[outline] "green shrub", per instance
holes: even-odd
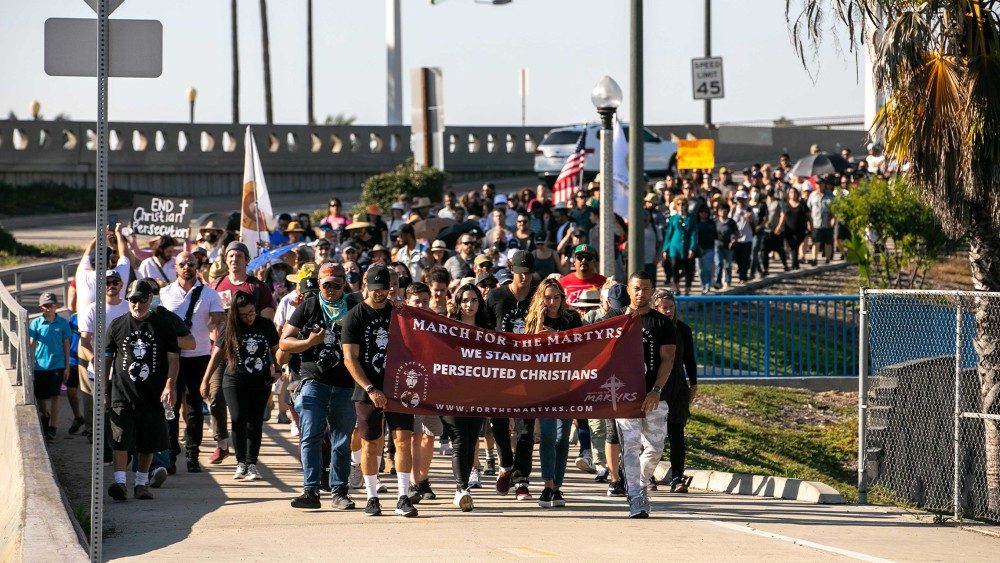
[[[362,191],[359,204],[353,212],[362,212],[367,205],[374,203],[384,210],[388,210],[391,205],[396,202],[399,194],[406,194],[410,197],[427,197],[433,202],[438,202],[442,199],[446,178],[445,172],[435,168],[429,168],[415,169],[412,158],[390,171],[370,177],[362,185]]]

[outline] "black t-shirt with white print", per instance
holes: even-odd
[[[660,312],[652,309],[641,317],[643,341],[643,355],[645,367],[646,391],[650,391],[655,383],[661,362],[659,350],[662,345],[676,345],[676,330],[671,320]],[[606,319],[627,313],[625,308],[608,310]],[[660,400],[667,400],[667,387],[666,384],[660,393]]]
[[[130,313],[117,318],[109,326],[106,352],[115,354],[111,393],[112,406],[130,405],[136,408],[157,408],[168,377],[167,353],[179,353],[176,333],[170,321],[162,315],[152,312],[144,320],[137,320]]]
[[[381,309],[372,308],[366,302],[361,302],[350,311],[344,321],[341,341],[345,344],[355,344],[360,346],[359,359],[368,380],[378,389],[383,389],[387,348],[389,339],[389,330],[393,307],[388,303]],[[360,386],[356,386],[352,400],[363,402],[372,402],[366,392]]]
[[[495,330],[505,332],[524,333],[525,324],[524,320],[526,316],[528,307],[534,294],[535,288],[531,289],[525,298],[519,301],[510,289],[508,284],[492,290],[487,297],[486,306],[489,318]]]
[[[317,324],[326,330],[323,343],[308,349],[299,355],[301,361],[299,373],[303,379],[315,379],[325,384],[347,388],[354,387],[354,383],[343,361],[341,344],[342,340],[343,324],[346,320],[346,315],[341,321],[333,323],[331,327],[324,316],[318,296],[309,296],[297,307],[288,320],[288,324],[301,331],[307,326]],[[308,337],[308,334],[302,333],[300,337]],[[349,298],[346,306],[351,306]]]
[[[272,320],[257,315],[252,325],[241,325],[240,333],[237,342],[236,358],[234,364],[227,363],[223,377],[235,379],[242,385],[253,387],[265,387],[271,384],[273,356],[271,350],[278,343],[279,337]],[[215,345],[221,348],[225,341],[224,332],[220,331]]]

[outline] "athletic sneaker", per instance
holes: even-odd
[[[497,474],[497,469],[496,460],[493,458],[488,458],[486,462],[486,467],[482,474],[491,476]]]
[[[422,499],[423,501],[423,495],[418,486],[412,486],[408,496],[410,503],[414,505],[419,504]]]
[[[688,487],[683,477],[679,477],[672,480],[670,484],[670,493],[689,493]]]
[[[199,473],[202,471],[202,467],[197,459],[189,459],[187,462],[187,469],[188,473]]]
[[[352,462],[351,464],[348,482],[349,487],[353,489],[361,489],[364,485],[363,476],[360,465]]]
[[[125,501],[127,497],[127,489],[125,484],[119,483],[114,483],[108,488],[108,493],[110,497],[117,501]]]
[[[603,465],[598,467],[596,473],[595,482],[602,483],[606,483],[610,474],[610,470],[605,466]]]
[[[464,512],[471,512],[473,509],[473,498],[468,490],[457,490],[453,500],[453,504]]]
[[[256,464],[247,464],[246,475],[244,478],[245,481],[251,481],[260,480],[262,477],[260,473],[257,468]]]
[[[381,516],[381,509],[380,502],[378,497],[372,497],[368,499],[364,513],[365,513],[365,516]]]
[[[414,517],[418,515],[418,511],[417,510],[410,501],[409,497],[405,496],[399,496],[395,510],[395,514],[407,517]]]
[[[562,507],[566,506],[566,501],[560,490],[556,490],[553,494],[552,505],[554,507]]]
[[[527,483],[518,483],[515,488],[515,496],[516,500],[521,501],[530,500],[533,498],[529,491]]]
[[[158,467],[149,474],[149,486],[153,488],[160,488],[167,478],[167,472],[166,468],[162,467]]]
[[[346,492],[333,493],[332,500],[332,507],[341,510],[352,510],[355,508],[355,504],[353,500]]]
[[[150,500],[154,498],[149,489],[148,485],[135,485],[133,497],[140,500]]]
[[[301,434],[300,433],[298,426],[295,422],[296,421],[292,420],[290,426],[290,436],[293,437],[297,437]]]
[[[511,473],[508,469],[500,468],[496,483],[496,490],[499,495],[507,495],[511,487]]]
[[[377,491],[380,494],[388,492],[388,490],[386,486],[381,482],[380,478],[378,478],[377,481],[378,482]]]
[[[649,480],[648,486],[647,486],[649,491],[650,490],[654,491],[658,490],[658,486],[656,480],[654,479],[656,478],[651,476]]]
[[[71,425],[68,430],[68,434],[74,435],[85,425],[86,421],[83,417],[75,417]]]
[[[230,453],[228,448],[224,449],[216,447],[209,459],[210,464],[221,464],[225,458],[229,457]]]
[[[45,435],[48,440],[54,440],[56,436],[57,431],[56,427],[50,426],[48,426],[45,430]]]
[[[647,504],[644,500],[642,495],[639,495],[629,498],[629,518],[647,518],[649,515]]]
[[[581,471],[587,473],[593,474],[597,471],[594,465],[593,460],[591,455],[582,455],[575,459],[575,466]]]
[[[612,497],[622,497],[626,496],[626,492],[622,481],[612,481],[609,485],[607,492],[607,496]]]
[[[479,469],[473,468],[470,473],[468,484],[468,489],[480,488],[482,487],[480,474]]]
[[[431,488],[428,478],[417,484],[417,487],[420,492],[425,500],[436,500],[436,495]]]
[[[241,480],[248,476],[248,469],[246,464],[242,463],[238,463],[237,467],[233,475],[232,480]]]
[[[545,487],[539,497],[538,503],[539,507],[546,508],[550,508],[554,506],[553,501],[554,494],[554,490],[548,487]]]
[[[302,494],[292,500],[290,504],[293,508],[308,509],[316,509],[321,508],[321,502],[318,492],[312,488],[305,488],[302,493]]]
[[[279,413],[278,417],[277,418],[277,423],[280,424],[289,424],[291,423],[291,419],[289,417],[286,413]]]

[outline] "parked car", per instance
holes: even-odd
[[[600,170],[599,124],[592,123],[583,125],[574,125],[555,128],[547,133],[535,151],[534,170],[537,176],[551,186],[558,176],[567,158],[574,150],[581,133],[586,130],[584,173],[585,182],[593,179]],[[644,173],[650,177],[663,176],[675,167],[677,144],[663,139],[644,127]],[[628,137],[629,125],[623,123],[624,133]]]

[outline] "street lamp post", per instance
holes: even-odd
[[[197,92],[196,88],[192,87],[188,87],[186,91],[186,96],[189,103],[189,123],[194,124],[195,108],[195,104],[197,96]]]
[[[614,208],[613,201],[614,175],[613,166],[612,131],[614,116],[622,101],[623,96],[619,85],[606,74],[598,81],[591,94],[591,99],[601,118],[600,152],[601,156],[600,174],[601,178],[600,193],[600,246],[600,274],[609,278],[615,276],[614,239]]]

